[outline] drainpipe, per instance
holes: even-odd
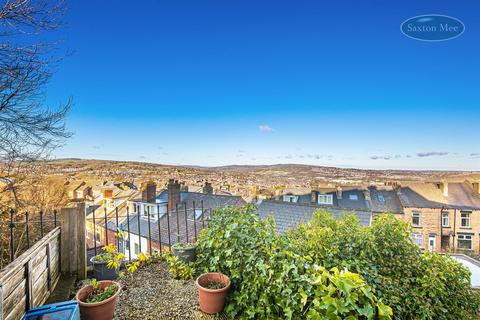
[[[456,230],[456,219],[457,209],[454,209],[454,220],[453,233],[452,238],[453,236],[453,251],[456,252],[455,242]]]
[[[443,213],[444,207],[442,206],[440,210],[440,244],[441,250],[439,251],[442,251],[442,246],[443,230]]]

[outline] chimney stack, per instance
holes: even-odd
[[[152,181],[147,181],[149,182],[142,183],[140,188],[141,190],[142,196],[142,200],[143,202],[154,203],[156,202],[156,183]]]
[[[363,191],[366,202],[367,201],[371,201],[371,192],[369,188],[367,188]]]
[[[341,187],[339,186],[337,186],[336,191],[337,199],[342,199],[343,192]]]
[[[112,198],[113,196],[113,190],[109,188],[104,188],[102,191],[102,197],[105,199]]]
[[[475,193],[480,194],[480,182],[476,182],[472,183],[472,186]]]
[[[316,190],[312,190],[311,193],[311,202],[313,203],[317,203],[318,201],[318,192]]]
[[[167,184],[168,200],[168,211],[174,211],[179,203],[180,203],[180,185],[178,181],[179,180],[169,179],[168,186]]]
[[[203,189],[203,193],[206,194],[213,194],[213,188],[211,184],[212,183],[206,182],[205,183]]]

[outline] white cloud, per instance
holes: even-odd
[[[273,132],[274,130],[274,129],[267,125],[260,125],[259,128],[260,131],[263,132]]]

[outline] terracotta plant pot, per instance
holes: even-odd
[[[199,299],[200,309],[204,312],[208,314],[213,314],[218,313],[222,311],[224,307],[227,294],[231,284],[229,277],[221,273],[206,273],[199,276],[196,280],[196,285],[198,289],[199,295]],[[203,287],[210,281],[218,282],[224,284],[224,287],[220,289],[210,289]]]
[[[121,290],[121,287],[119,283],[114,281],[105,280],[105,281],[98,281],[98,287],[102,289],[110,286],[114,284],[118,287],[117,292],[111,297],[103,301],[94,303],[87,303],[85,302],[90,293],[93,291],[93,287],[90,285],[84,287],[78,291],[76,295],[76,299],[79,303],[81,318],[83,320],[112,320],[114,315],[116,304],[117,297]]]

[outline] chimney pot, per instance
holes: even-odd
[[[211,184],[212,183],[207,182],[206,181],[202,190],[204,194],[213,194],[213,188]]]

